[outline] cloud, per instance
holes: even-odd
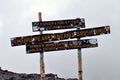
[[[83,76],[85,80],[119,80],[119,73],[120,75],[119,68],[120,67],[119,60],[120,53],[119,46],[120,37],[119,34],[119,29],[120,23],[119,25],[120,18],[119,13],[120,15],[120,8],[119,10],[120,5],[118,0],[111,1],[107,0],[102,1],[98,0],[72,0],[74,1],[66,0],[38,0],[34,1],[24,0],[12,0],[10,1],[6,0],[2,0],[0,4],[0,33],[1,39],[0,44],[1,44],[0,48],[1,52],[0,60],[1,66],[2,66],[8,69],[18,72],[25,72],[29,73],[34,72],[39,73],[39,53],[37,54],[26,55],[25,46],[17,47],[11,47],[10,43],[10,39],[11,37],[24,36],[36,34],[40,34],[37,32],[32,32],[32,22],[34,21],[38,21],[38,12],[42,12],[43,21],[44,20],[65,19],[81,17],[86,19],[86,28],[91,27],[98,27],[106,24],[111,26],[111,34],[107,35],[99,36],[101,37],[95,36],[98,40],[99,47],[98,48],[90,49],[83,49],[82,51],[83,63]],[[45,53],[45,63],[46,73],[50,72],[57,73],[58,73],[59,76],[64,77],[76,77],[78,76],[77,71],[77,50],[71,50],[69,51],[61,51],[49,52]]]

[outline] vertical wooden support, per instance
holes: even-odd
[[[79,79],[77,80],[83,80],[82,75],[82,58],[81,49],[78,49],[78,71]]]
[[[44,53],[42,52],[40,52],[40,80],[47,80],[45,79],[45,75],[44,62]],[[42,21],[42,17],[41,13],[37,14],[39,15],[39,21]],[[42,34],[42,31],[40,31],[40,34]]]
[[[81,49],[78,49],[78,78],[79,76],[78,80],[83,80],[82,75],[82,56]],[[80,28],[77,28],[77,30],[80,30]],[[80,40],[80,38],[77,38],[77,40]]]

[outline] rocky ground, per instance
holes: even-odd
[[[40,74],[29,74],[21,73],[17,73],[6,70],[1,69],[1,66],[0,68],[0,80],[40,80]],[[56,75],[58,74],[54,74],[50,73],[51,74],[46,74],[46,80],[78,80],[76,78],[72,79],[70,78],[68,79],[60,78]]]

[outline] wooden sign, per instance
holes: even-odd
[[[106,34],[110,34],[110,26],[103,26],[103,27],[89,28],[88,29],[76,30],[69,31],[62,33],[49,34],[35,35],[27,36],[19,37],[11,38],[11,45],[14,46],[25,45],[26,43],[37,42],[53,41],[58,40],[70,39],[75,38],[79,38],[91,36],[94,36]]]
[[[84,48],[88,48],[97,47],[98,46],[97,39],[85,39],[83,40],[77,40],[69,41],[55,42],[45,42],[47,43],[43,42],[45,43],[38,42],[34,43],[35,42],[31,43],[26,44],[26,52],[29,53],[43,52],[54,51],[64,50],[75,49]]]
[[[80,18],[82,19],[78,18],[76,19],[60,20],[50,21],[48,21],[36,22],[32,22],[32,26],[33,32],[38,31],[42,31],[51,30],[55,30],[58,29],[56,30],[60,29],[64,29],[77,28],[79,27],[84,28],[85,26],[85,22],[84,18]]]

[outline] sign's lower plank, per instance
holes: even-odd
[[[95,36],[103,34],[110,34],[110,26],[103,26],[103,27],[89,28],[88,29],[76,30],[69,31],[62,33],[48,34],[37,35],[25,36],[21,37],[11,38],[11,45],[14,46],[25,45],[26,43],[37,42],[49,41],[62,40],[67,39],[71,38],[69,39],[76,38],[80,38],[90,36]]]
[[[97,47],[98,46],[97,39],[85,39],[83,40],[77,40],[69,41],[65,41],[54,43],[55,42],[47,43],[38,43],[38,42],[34,44],[26,44],[26,52],[29,53],[45,52],[52,51],[67,50],[72,49],[87,48]]]

